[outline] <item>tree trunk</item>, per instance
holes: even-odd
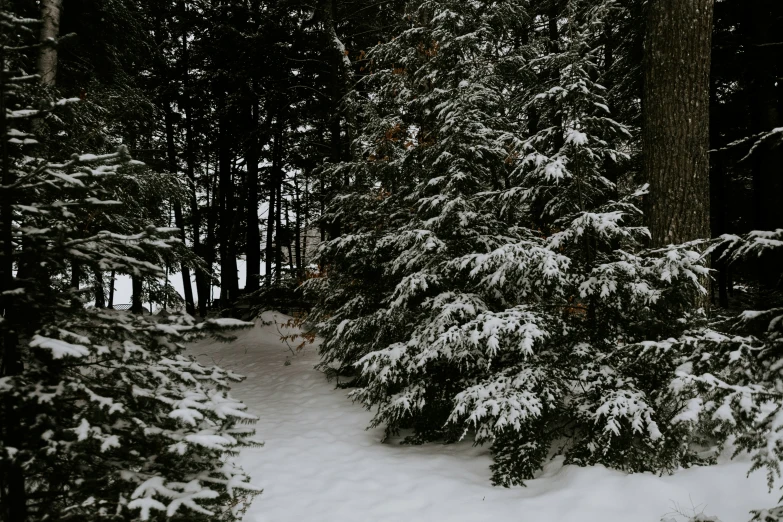
[[[325,212],[325,203],[326,201],[325,186],[323,170],[319,171],[319,196],[320,214],[319,212],[320,220],[319,226],[320,236],[320,242],[323,243],[326,238],[326,224],[323,219]]]
[[[232,211],[233,219],[229,236],[227,265],[230,275],[227,280],[229,286],[228,288],[232,303],[235,302],[239,295],[239,284],[238,280],[239,274],[237,262],[238,256],[238,249],[237,247],[239,240],[243,214],[243,198],[236,198],[237,207]],[[232,179],[232,187],[238,186],[240,180]]]
[[[143,281],[141,276],[137,275],[131,275],[132,283],[132,295],[131,312],[134,314],[143,314],[143,310],[142,295],[143,289],[142,285]]]
[[[290,221],[289,204],[288,200],[285,200],[286,236],[285,234],[286,240],[287,252],[288,256],[289,268],[291,276],[294,276],[295,272],[294,263],[294,257],[292,251],[292,242]]]
[[[247,206],[246,261],[246,289],[251,292],[260,289],[260,238],[258,218],[258,164],[259,160],[257,126],[258,128],[259,109],[258,100],[253,94],[253,100],[250,106],[250,123],[247,148],[246,149],[247,177],[246,182]]]
[[[344,117],[347,148],[345,152],[348,158],[351,154],[351,132],[355,122],[355,117],[352,105],[343,99],[353,89],[353,68],[348,53],[337,32],[337,22],[334,18],[336,14],[334,0],[323,0],[322,13],[327,44],[331,51],[331,67],[332,71],[331,94],[332,109],[331,114],[330,129],[332,145],[332,153],[333,161],[337,162],[341,160],[343,152],[341,121]]]
[[[232,272],[230,236],[234,220],[234,208],[232,180],[232,163],[229,128],[230,124],[229,118],[226,112],[228,108],[224,106],[220,110],[218,149],[219,205],[219,217],[221,238],[220,243],[220,255],[221,277],[220,281],[221,293],[221,303],[224,307],[232,302],[235,297],[232,293],[232,278],[236,279],[236,272]]]
[[[108,302],[107,307],[112,310],[114,306],[114,286],[115,282],[116,274],[113,269],[110,274],[110,282]]]
[[[301,248],[301,219],[302,209],[298,175],[294,173],[294,178],[293,182],[294,188],[294,204],[295,222],[294,237],[295,259],[298,280],[302,279],[303,270]]]
[[[193,237],[193,252],[203,260],[205,258],[201,242],[200,229],[201,222],[196,189],[194,135],[192,118],[193,112],[190,88],[189,46],[187,40],[187,32],[184,28],[181,36],[182,56],[181,62],[182,74],[182,104],[185,115],[185,151],[186,175],[189,181],[191,222]],[[206,306],[209,299],[209,291],[208,274],[200,267],[194,267],[197,294],[198,298],[198,310],[201,317],[206,316]],[[178,3],[182,19],[186,20],[187,10],[185,2],[180,0]]]
[[[38,74],[40,75],[41,83],[46,86],[51,87],[55,85],[57,69],[58,53],[55,42],[45,43],[50,40],[57,40],[59,33],[62,5],[62,0],[41,0],[42,23],[40,35],[40,40],[43,44],[40,49],[38,60]]]
[[[645,201],[646,217],[651,234],[652,246],[656,247],[709,237],[709,83],[713,4],[714,0],[652,0],[649,6],[645,47],[643,113],[643,169],[646,181],[650,184],[650,192]]]
[[[276,129],[274,137],[272,165],[268,179],[269,205],[267,216],[267,231],[265,261],[265,287],[269,289],[272,285],[272,262],[275,257],[274,246],[274,238],[277,208],[276,207],[278,178],[282,177],[281,159],[282,151],[282,124],[278,116],[278,120],[276,123]]]
[[[302,255],[300,269],[303,275],[305,274],[308,261],[308,246],[309,224],[309,206],[310,202],[309,195],[309,173],[306,168],[304,171],[304,180],[303,193],[304,199],[303,220]]]
[[[94,272],[95,283],[94,284],[94,293],[95,307],[101,309],[106,308],[106,303],[105,286],[104,275],[101,270],[96,269]]]
[[[283,235],[281,220],[282,210],[282,185],[283,173],[281,168],[278,176],[276,190],[277,208],[277,212],[274,217],[276,223],[277,235],[275,239],[275,276],[278,283],[282,280],[282,248],[281,239]]]
[[[78,292],[80,288],[80,282],[82,274],[82,269],[80,264],[75,261],[71,262],[71,279],[70,286],[73,292],[73,296],[71,300],[71,306],[74,308],[78,308],[83,305],[78,297]]]
[[[165,121],[167,145],[167,149],[168,169],[171,174],[176,176],[177,172],[176,149],[175,147],[173,113],[170,102],[165,101]],[[182,263],[180,267],[183,284],[185,302],[187,314],[195,315],[195,310],[193,294],[190,277],[190,270],[188,266]],[[180,200],[175,198],[173,202],[175,222],[175,226],[179,229],[183,247],[187,248],[185,225]]]
[[[211,304],[212,298],[212,286],[214,282],[215,249],[216,243],[215,231],[218,219],[219,204],[220,198],[219,198],[217,166],[214,167],[212,179],[208,181],[208,185],[212,187],[212,197],[210,202],[209,195],[209,189],[207,195],[208,214],[207,217],[207,232],[206,243],[204,246],[204,257],[208,270],[208,295]]]
[[[185,305],[187,313],[191,315],[195,315],[195,308],[193,291],[190,273],[190,269],[183,261],[180,266],[183,285]],[[186,241],[185,224],[181,204],[178,200],[173,203],[174,209],[175,225],[180,231],[180,238],[185,248],[187,247]]]

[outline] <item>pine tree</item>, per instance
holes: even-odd
[[[161,262],[179,248],[174,229],[154,225],[129,204],[137,194],[123,191],[139,184],[143,171],[122,145],[114,153],[65,155],[36,134],[37,121],[55,120],[67,126],[66,108],[80,99],[57,99],[51,89],[41,90],[36,76],[28,73],[38,20],[19,17],[3,5],[0,14],[3,29],[0,50],[6,68],[1,80],[2,182],[0,205],[2,305],[5,319],[0,324],[2,347],[0,462],[3,519],[12,520],[89,520],[136,517],[199,520],[236,520],[257,490],[228,458],[252,442],[254,416],[226,392],[230,382],[241,377],[221,369],[201,366],[183,354],[184,344],[200,335],[246,324],[226,319],[197,324],[190,315],[173,315],[164,320],[85,306],[92,288],[80,289],[78,276],[90,268],[96,273],[117,271],[156,280],[162,276]]]
[[[680,334],[686,327],[690,303],[705,291],[697,281],[707,273],[693,244],[646,252],[642,245],[648,234],[636,204],[646,187],[619,186],[606,175],[607,164],[627,162],[632,130],[610,118],[604,87],[595,80],[604,23],[615,5],[574,0],[553,15],[556,31],[531,31],[533,19],[523,3],[507,1],[490,10],[449,2],[411,2],[406,13],[411,26],[394,40],[371,50],[373,96],[357,111],[365,121],[365,134],[356,140],[363,159],[335,167],[352,181],[352,189],[337,199],[331,217],[342,221],[344,233],[321,248],[325,276],[310,283],[322,297],[315,314],[326,337],[321,349],[326,371],[359,368],[353,398],[376,410],[373,425],[385,424],[389,435],[412,427],[408,441],[454,440],[472,431],[477,443],[492,443],[494,483],[519,485],[541,467],[555,441],[567,435],[569,442],[562,450],[570,462],[603,464],[626,470],[671,470],[700,459],[681,441],[692,433],[665,420],[676,403],[659,384],[676,369],[663,363],[642,373],[619,347]]]

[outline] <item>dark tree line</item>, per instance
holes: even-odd
[[[75,34],[60,45],[60,72],[56,86],[65,94],[78,96],[102,109],[79,139],[96,144],[118,139],[129,144],[132,154],[154,168],[176,174],[190,193],[187,203],[171,202],[171,222],[193,254],[187,263],[171,268],[180,270],[185,289],[184,302],[188,311],[204,315],[210,303],[213,284],[220,286],[221,306],[230,307],[239,296],[237,258],[245,259],[245,292],[295,285],[302,280],[317,242],[337,229],[318,220],[325,204],[348,180],[328,178],[321,167],[325,163],[338,163],[349,157],[352,128],[356,123],[346,101],[365,64],[364,52],[379,40],[390,38],[399,22],[393,1],[370,6],[354,2],[325,1],[313,6],[299,2],[228,1],[222,2],[175,1],[157,2],[73,0],[62,8],[60,34]],[[140,309],[142,300],[177,298],[165,289],[153,288],[157,283],[134,280],[134,308]]]
[[[321,322],[323,370],[347,375],[357,400],[378,408],[374,422],[391,433],[410,428],[410,441],[453,440],[472,429],[478,441],[492,443],[497,483],[517,484],[533,476],[559,434],[573,439],[567,458],[579,465],[597,462],[631,471],[674,469],[704,460],[682,441],[737,434],[738,446],[754,453],[755,465],[779,469],[779,455],[764,452],[774,428],[766,399],[781,411],[777,355],[781,339],[781,235],[783,235],[783,5],[778,0],[1,0],[2,198],[0,198],[0,511],[4,520],[98,520],[107,512],[100,501],[119,509],[161,509],[153,487],[123,505],[130,491],[157,477],[185,493],[181,477],[212,470],[231,450],[169,442],[184,429],[155,395],[187,394],[186,360],[176,358],[197,327],[192,316],[210,317],[216,307],[232,314],[248,302],[264,304],[308,286]],[[240,470],[232,471],[245,489],[240,501],[219,487],[205,505],[232,521],[231,502],[248,502],[255,490]],[[161,337],[158,323],[139,317],[144,302],[185,306]],[[114,314],[114,280],[119,274],[133,279],[133,314]],[[116,411],[104,412],[103,404],[133,404],[134,421],[109,422]],[[221,391],[232,376],[187,366]],[[712,316],[694,310],[705,302],[703,283],[712,290]],[[168,438],[153,439],[141,427],[160,423]],[[185,290],[182,297],[167,282],[170,273],[180,273]],[[234,430],[208,407],[205,423]],[[707,375],[761,391],[715,386]],[[506,408],[488,408],[484,401],[508,397]],[[116,462],[122,460],[128,483],[118,481]],[[244,288],[240,288],[239,259],[245,260]],[[700,264],[706,247],[712,272]],[[697,413],[682,411],[685,404],[700,404]],[[214,285],[220,288],[220,303],[212,299]]]
[[[390,40],[406,28],[402,1],[363,2],[336,0],[315,2],[193,1],[70,0],[62,6],[59,34],[75,33],[60,44],[57,88],[104,109],[89,116],[80,139],[85,146],[120,139],[141,159],[158,170],[176,173],[190,194],[186,203],[171,202],[171,221],[192,253],[189,263],[171,268],[180,272],[185,286],[184,303],[189,311],[206,314],[214,283],[221,288],[221,306],[231,306],[241,294],[279,286],[293,287],[305,278],[316,243],[342,233],[345,223],[320,220],[325,206],[351,182],[351,174],[328,167],[352,159],[354,140],[365,119],[360,106],[368,87],[361,80],[372,67],[367,54],[377,42]],[[776,2],[757,1],[747,10],[735,1],[718,2],[713,24],[710,1],[686,8],[679,2],[653,2],[647,7],[625,0],[602,28],[604,81],[614,110],[643,128],[643,161],[637,169],[653,188],[645,207],[654,245],[731,232],[775,228],[781,226],[780,149],[769,144],[740,162],[756,136],[780,126],[779,45],[776,39],[781,14]],[[134,281],[135,308],[150,297],[162,301],[178,298],[157,283]],[[557,36],[561,6],[554,1],[536,7],[552,36]],[[717,261],[716,303],[727,306],[729,272]],[[96,303],[105,303],[112,290],[108,274],[98,274]],[[246,287],[239,289],[236,259],[244,258]],[[710,140],[710,198],[707,193],[705,144]],[[689,60],[685,57],[710,54],[713,60]],[[709,100],[703,86],[709,77]],[[693,35],[690,39],[673,38],[679,34]],[[85,283],[96,275],[82,274]]]

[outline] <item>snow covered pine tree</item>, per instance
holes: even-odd
[[[783,358],[783,304],[778,296],[766,309],[744,311],[737,315],[716,316],[709,324],[692,328],[679,337],[637,347],[641,363],[664,360],[676,366],[675,375],[666,386],[679,403],[684,405],[670,421],[701,433],[705,441],[722,448],[731,436],[736,455],[745,450],[752,458],[751,470],[766,469],[769,489],[781,475],[781,460],[783,456]],[[753,231],[742,236],[726,234],[715,240],[707,252],[722,251],[721,257],[732,263],[738,263],[755,258],[769,251],[783,249],[783,229],[771,231]],[[783,520],[783,504],[774,508],[755,510],[753,520],[763,522],[778,522]],[[779,269],[773,276],[780,278],[782,274]]]
[[[198,324],[185,314],[159,319],[85,306],[86,292],[71,284],[72,271],[84,268],[158,278],[163,274],[156,262],[176,247],[175,230],[151,226],[133,230],[132,207],[117,198],[119,187],[134,184],[134,165],[124,145],[105,155],[75,154],[70,157],[37,157],[38,151],[50,150],[34,133],[40,120],[58,121],[54,114],[77,100],[53,98],[28,71],[37,51],[37,20],[18,17],[4,0],[0,5],[0,61],[5,66],[0,81],[0,132],[2,136],[2,186],[0,190],[0,280],[2,359],[0,385],[0,503],[2,520],[18,522],[41,520],[236,520],[257,490],[230,458],[239,448],[254,444],[252,425],[256,418],[226,392],[230,382],[241,377],[216,367],[204,367],[183,355],[184,343],[201,335],[248,324],[230,320],[213,320]]]
[[[377,410],[372,425],[386,425],[388,435],[412,428],[408,441],[454,440],[472,431],[477,443],[493,444],[493,483],[520,484],[540,468],[558,440],[568,462],[603,464],[625,470],[669,470],[701,460],[688,443],[702,433],[691,424],[669,422],[680,413],[679,396],[667,387],[679,363],[664,357],[639,358],[638,349],[651,339],[678,337],[696,318],[688,309],[703,291],[698,279],[708,273],[694,244],[646,252],[642,242],[648,235],[636,204],[645,187],[621,188],[604,174],[607,163],[624,162],[634,138],[628,128],[610,118],[603,87],[595,81],[603,20],[614,3],[569,0],[558,13],[532,11],[527,2],[508,0],[486,5],[447,0],[414,0],[406,8],[407,31],[372,50],[371,97],[357,112],[365,123],[355,144],[364,154],[357,162],[335,166],[352,179],[351,189],[334,202],[332,219],[340,218],[345,234],[326,243],[320,253],[326,276],[307,283],[321,298],[314,314],[326,336],[321,348],[325,369],[359,367],[353,398]],[[552,16],[556,24],[538,23]]]

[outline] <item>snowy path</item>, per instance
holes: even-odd
[[[248,376],[232,390],[234,396],[246,402],[251,410],[260,417],[257,437],[265,441],[265,447],[242,452],[241,465],[265,491],[255,500],[244,522],[594,522],[658,522],[664,514],[670,516],[675,503],[690,513],[692,504],[709,515],[717,515],[724,522],[746,522],[749,509],[775,506],[777,492],[768,495],[762,472],[745,479],[748,462],[729,462],[713,468],[695,468],[662,478],[648,474],[628,475],[600,467],[584,468],[563,465],[553,460],[539,479],[528,482],[528,488],[497,488],[489,485],[489,457],[487,451],[469,444],[410,446],[380,443],[382,430],[365,430],[371,414],[345,398],[345,394],[312,368],[318,362],[314,347],[307,347],[285,367],[284,362],[291,355],[274,326],[256,325],[255,329],[239,332],[237,340],[229,344],[203,341],[190,349],[202,362],[213,362]],[[288,318],[278,314],[278,323]]]

